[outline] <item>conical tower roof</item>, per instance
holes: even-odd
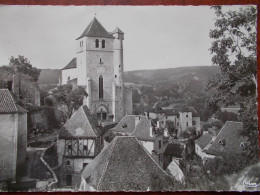
[[[98,37],[109,38],[113,38],[112,34],[111,34],[108,32],[106,30],[96,18],[97,17],[94,17],[90,24],[87,27],[84,31],[77,39],[77,40],[85,36],[90,37]]]

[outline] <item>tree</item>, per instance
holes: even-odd
[[[256,99],[257,93],[257,64],[256,47],[257,49],[256,40],[256,27],[257,11],[255,6],[249,6],[231,11],[224,11],[221,6],[213,6],[216,16],[215,29],[211,30],[209,34],[210,38],[214,39],[210,48],[211,54],[213,54],[212,61],[214,65],[218,65],[220,68],[220,73],[216,74],[215,78],[207,83],[207,89],[215,89],[216,93],[207,101],[208,105],[216,110],[222,105],[226,106],[235,103],[234,100],[239,99],[239,103],[241,107],[241,116],[244,126],[244,135],[248,136],[248,160],[252,162],[258,159],[258,139],[257,116],[257,103]]]
[[[15,58],[12,56],[11,56],[9,64],[14,71],[17,72],[25,74],[30,76],[35,82],[38,81],[39,76],[40,74],[40,70],[35,67],[34,67],[31,65],[29,60],[23,56],[19,55],[17,56],[19,57]]]
[[[62,85],[52,90],[52,94],[57,101],[65,103],[68,106],[69,110],[69,116],[71,116],[73,109],[77,109],[76,110],[81,106],[83,102],[83,98],[88,96],[84,88],[84,87],[79,86],[73,90],[72,85]]]

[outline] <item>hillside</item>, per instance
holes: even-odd
[[[131,71],[125,72],[124,79],[125,77],[125,82],[138,84],[157,85],[171,83],[176,83],[182,81],[189,80],[193,79],[198,81],[205,82],[210,78],[213,78],[216,73],[218,72],[219,68],[220,67],[214,66],[194,66],[190,67],[183,67],[167,69],[147,70],[143,70]]]

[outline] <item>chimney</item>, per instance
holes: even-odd
[[[150,129],[149,136],[152,137],[153,137],[153,127],[151,123],[151,120],[150,122],[150,127],[149,131]]]
[[[160,128],[160,121],[158,119],[157,123],[157,127]]]
[[[164,137],[168,137],[168,129],[166,128],[164,128]]]
[[[137,126],[140,121],[140,116],[135,116],[135,128]]]

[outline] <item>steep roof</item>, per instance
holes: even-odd
[[[209,133],[205,133],[207,134],[202,135],[199,139],[195,140],[195,143],[202,149],[203,149],[211,142],[212,138],[212,137]]]
[[[150,133],[151,124],[150,120],[146,117],[140,117],[140,121],[139,122],[135,128],[133,133],[130,134],[134,136],[139,140],[144,141],[154,141],[155,139],[155,137],[152,132],[152,137]]]
[[[117,27],[112,31],[112,34],[116,33],[123,34],[125,33],[120,29]]]
[[[72,137],[79,138],[77,137],[86,138],[95,138],[101,135],[102,131],[99,127],[97,118],[91,114],[90,110],[88,109],[86,105],[84,105],[79,108],[63,126],[59,135],[60,138],[65,138]]]
[[[76,58],[73,58],[65,67],[60,70],[62,70],[76,68],[77,66]]]
[[[184,146],[178,143],[169,143],[166,148],[164,152],[164,155],[170,155],[170,156],[178,158],[182,158],[183,153],[185,148],[184,147]]]
[[[90,24],[87,27],[84,31],[77,39],[77,40],[85,36],[90,37],[96,37],[111,38],[115,38],[111,35],[113,34],[108,33],[106,30],[96,18],[94,17]]]
[[[85,179],[87,183],[98,191],[147,191],[148,189],[153,191],[170,190],[174,190],[173,178],[166,174],[161,168],[153,159],[135,137],[127,136],[117,136],[106,148],[102,150],[100,154],[92,161],[85,168],[82,173],[83,178]]]
[[[9,89],[0,89],[0,114],[8,114],[17,113],[17,109],[13,98],[11,94],[8,90]]]
[[[227,121],[218,134],[216,138],[213,143],[206,148],[205,151],[206,153],[214,155],[241,155],[243,150],[241,143],[246,142],[247,138],[241,135],[241,134],[243,127],[243,122]],[[224,144],[220,144],[223,143],[224,141]]]
[[[121,121],[111,130],[114,132],[124,132],[124,133],[129,135],[130,134],[134,131],[135,127],[135,117],[132,115],[125,115]]]
[[[147,141],[153,141],[155,140],[155,136],[153,133],[153,136],[150,136],[150,130],[151,124],[150,120],[146,117],[145,116],[131,115],[127,115],[111,130],[115,133],[123,133],[121,134],[126,135],[135,136],[138,140]],[[135,121],[137,117],[138,122],[139,123],[135,124]]]

